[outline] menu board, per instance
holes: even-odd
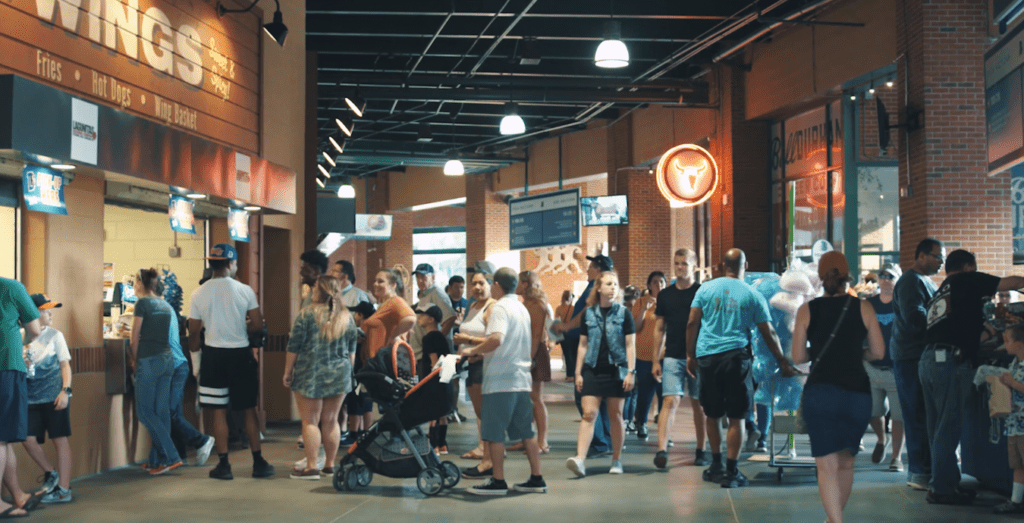
[[[985,53],[986,121],[986,131],[988,142],[988,169],[990,173],[998,172],[1024,161],[1024,97],[1021,75],[1024,56],[1019,50],[1024,48],[1024,25],[1020,25],[999,41],[992,49]]]
[[[509,202],[510,230],[510,250],[516,250],[565,245],[576,245],[581,243],[580,189],[573,189],[514,199]]]

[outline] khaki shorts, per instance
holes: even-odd
[[[1008,451],[1009,465],[1011,469],[1024,469],[1024,436],[1008,436]]]

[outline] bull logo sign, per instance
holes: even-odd
[[[706,149],[692,144],[686,144],[673,147],[661,157],[656,170],[656,178],[659,189],[664,197],[683,206],[693,206],[701,204],[708,199],[717,187],[719,179],[719,170],[713,157]]]

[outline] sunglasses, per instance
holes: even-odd
[[[877,277],[880,279],[885,279],[894,280],[895,278],[896,277],[890,274],[882,274]]]

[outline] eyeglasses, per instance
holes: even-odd
[[[896,277],[890,274],[881,274],[877,277],[880,279],[885,279],[894,280],[895,278]]]
[[[944,257],[942,254],[926,253],[928,255],[933,257],[942,264],[944,261]]]

